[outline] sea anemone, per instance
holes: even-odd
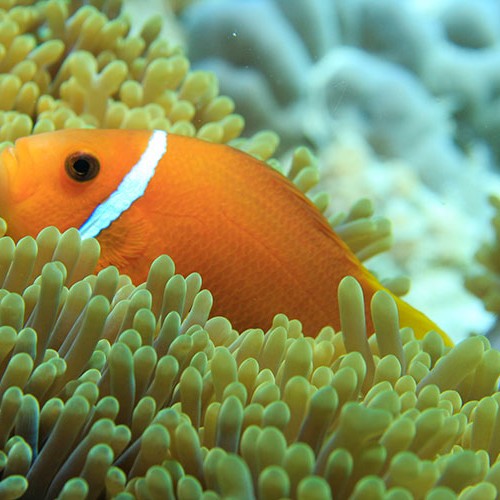
[[[165,255],[154,261],[146,283],[136,287],[113,266],[91,275],[100,251],[96,239],[81,240],[76,229],[61,234],[54,228],[47,228],[35,239],[28,236],[15,245],[9,237],[0,238],[0,394],[0,434],[3,475],[0,486],[4,498],[95,498],[102,494],[122,498],[224,497],[253,498],[336,498],[395,495],[405,498],[462,494],[469,498],[494,498],[500,485],[498,461],[498,378],[500,374],[500,355],[484,337],[473,337],[450,349],[434,331],[417,341],[409,327],[399,331],[396,305],[388,293],[380,291],[374,296],[371,309],[376,335],[364,337],[363,299],[359,283],[347,276],[338,287],[342,332],[326,327],[315,338],[303,337],[300,322],[278,314],[268,332],[257,329],[236,332],[227,318],[210,316],[211,296],[196,273],[186,277],[175,274],[175,264]]]
[[[490,333],[497,348],[499,344],[499,332],[500,326],[498,320],[500,313],[500,268],[499,264],[500,260],[500,197],[492,195],[489,200],[494,212],[491,222],[494,237],[492,241],[488,242],[484,242],[476,252],[476,259],[481,269],[476,272],[472,272],[467,275],[465,283],[468,289],[483,301],[485,309],[495,314],[497,318],[496,323]]]
[[[0,118],[0,141],[10,141],[25,135],[64,128],[96,127],[105,128],[159,128],[186,135],[194,135],[207,140],[226,142],[238,136],[243,126],[243,118],[233,113],[234,103],[226,97],[219,96],[216,77],[208,72],[190,72],[188,61],[179,48],[158,35],[162,26],[157,18],[150,19],[137,37],[130,34],[131,25],[127,17],[121,14],[121,2],[99,1],[80,7],[81,2],[67,2],[59,0],[50,0],[46,2],[33,2],[29,5],[18,5],[12,1],[3,2],[0,15],[2,51],[0,88],[2,95]]]

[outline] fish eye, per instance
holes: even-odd
[[[65,161],[65,168],[68,175],[73,179],[79,182],[86,182],[96,177],[99,172],[100,166],[99,160],[94,156],[88,153],[77,152],[68,156]]]

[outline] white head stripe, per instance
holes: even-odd
[[[154,175],[157,165],[166,152],[167,148],[167,134],[165,131],[155,130],[152,134],[145,150],[139,160],[124,177],[118,187],[109,197],[96,207],[90,216],[79,229],[82,238],[96,237],[103,230],[108,227],[117,219],[138,199],[143,195],[150,181]]]

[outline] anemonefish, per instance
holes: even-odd
[[[14,147],[4,149],[0,157],[0,214],[7,222],[9,235],[16,240],[26,235],[35,235],[46,226],[53,225],[62,230],[72,227],[78,228],[83,238],[96,237],[101,245],[100,266],[115,265],[137,284],[145,280],[151,263],[158,255],[165,253],[171,256],[180,274],[199,272],[214,298],[213,314],[226,316],[238,330],[254,327],[268,328],[276,312],[282,312],[301,321],[305,334],[316,335],[325,324],[340,329],[336,287],[345,275],[354,276],[362,285],[367,309],[368,333],[373,333],[369,310],[370,300],[374,292],[383,288],[335,233],[315,206],[286,178],[260,161],[234,148],[159,131],[133,130],[65,130],[17,139]],[[402,300],[396,297],[401,326],[411,326],[419,336],[432,329],[442,332],[431,320]]]

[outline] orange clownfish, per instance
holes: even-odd
[[[26,235],[36,236],[46,225],[53,225],[62,230],[77,226],[83,238],[96,236],[101,246],[100,266],[115,265],[138,285],[146,279],[151,261],[164,252],[173,258],[178,272],[185,275],[195,271],[201,274],[204,284],[214,295],[213,314],[227,316],[238,331],[252,327],[268,328],[275,313],[282,312],[301,321],[306,335],[316,335],[325,324],[340,329],[336,291],[340,280],[347,275],[353,275],[362,285],[368,310],[371,295],[383,287],[332,230],[321,213],[288,179],[256,159],[231,147],[159,131],[133,130],[64,130],[19,139],[13,148],[4,149],[0,157],[0,214],[7,222],[9,235],[16,240]],[[440,331],[427,317],[397,297],[401,326],[412,326],[420,338],[429,329]],[[374,327],[368,322],[368,332],[372,333]]]

